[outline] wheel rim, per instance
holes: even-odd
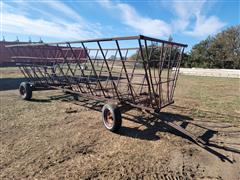
[[[24,87],[22,85],[20,88],[20,94],[23,95],[27,92],[26,91]]]
[[[105,125],[109,128],[112,128],[114,123],[113,116],[110,110],[109,109],[105,109],[104,112],[104,121]]]

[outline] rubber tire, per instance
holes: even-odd
[[[102,117],[103,123],[106,129],[107,129],[112,132],[116,132],[121,128],[122,122],[122,118],[120,110],[116,105],[112,104],[105,104],[102,109]],[[113,124],[112,127],[108,127],[105,122],[105,113],[104,115],[105,110],[109,110],[111,112],[113,120]]]
[[[21,96],[23,100],[30,100],[32,97],[32,89],[31,85],[27,82],[22,82],[19,87],[19,91]],[[24,94],[21,93],[21,89],[24,88],[25,92]]]

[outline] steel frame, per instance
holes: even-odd
[[[120,37],[67,42],[51,43],[20,44],[7,46],[13,54],[12,58],[16,63],[23,74],[29,81],[33,85],[35,90],[50,89],[59,89],[90,99],[98,100],[106,102],[116,103],[121,107],[127,106],[147,110],[149,113],[158,118],[161,109],[173,103],[173,98],[179,71],[181,61],[183,57],[184,49],[188,46],[185,44],[171,42],[140,35],[138,36]],[[164,121],[166,124],[188,136],[197,143],[205,144],[205,142],[195,136],[172,122]],[[110,46],[104,48],[104,43],[111,43]],[[127,43],[128,47],[122,47],[123,42]],[[93,46],[90,48],[86,47],[89,45]],[[131,55],[130,51],[135,51]]]
[[[179,43],[171,42],[140,35],[136,36],[109,38],[67,42],[51,43],[21,44],[7,46],[13,53],[12,59],[15,60],[24,76],[37,87],[43,87],[60,88],[73,93],[89,97],[90,94],[92,99],[102,99],[106,101],[113,101],[122,104],[129,104],[135,107],[158,112],[164,107],[174,102],[173,97],[183,52],[187,45]],[[136,41],[135,47],[121,47],[122,41]],[[103,44],[107,42],[111,42],[113,47],[103,48]],[[128,55],[129,51],[134,51],[137,56],[135,59]],[[157,59],[153,59],[154,51],[159,51],[160,55]],[[94,48],[87,48],[88,44],[94,44]],[[143,66],[141,70],[137,67],[140,63]],[[111,59],[107,54],[111,52]],[[155,64],[153,68],[151,64]],[[84,69],[85,66],[89,69]]]

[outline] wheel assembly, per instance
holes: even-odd
[[[113,132],[117,132],[120,128],[122,123],[122,119],[120,110],[119,109],[116,105],[108,104],[107,104],[103,106],[102,111],[102,117],[104,125],[107,129]]]
[[[22,82],[19,87],[20,97],[21,95],[22,99],[26,100],[30,100],[32,97],[32,89],[31,85],[27,82]]]

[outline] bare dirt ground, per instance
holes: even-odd
[[[172,121],[210,142],[207,147],[203,148],[194,143],[187,137],[162,124],[160,120],[149,117],[148,115],[136,110],[131,110],[123,115],[123,126],[118,134],[112,133],[105,129],[101,120],[101,106],[95,101],[73,101],[71,96],[62,96],[61,91],[48,91],[34,92],[32,101],[22,101],[12,83],[8,89],[6,81],[0,92],[1,101],[0,154],[0,179],[7,179],[227,179],[236,180],[240,179],[240,116],[239,79],[234,79],[181,76],[178,83],[175,99],[175,104],[164,109],[160,118]]]

